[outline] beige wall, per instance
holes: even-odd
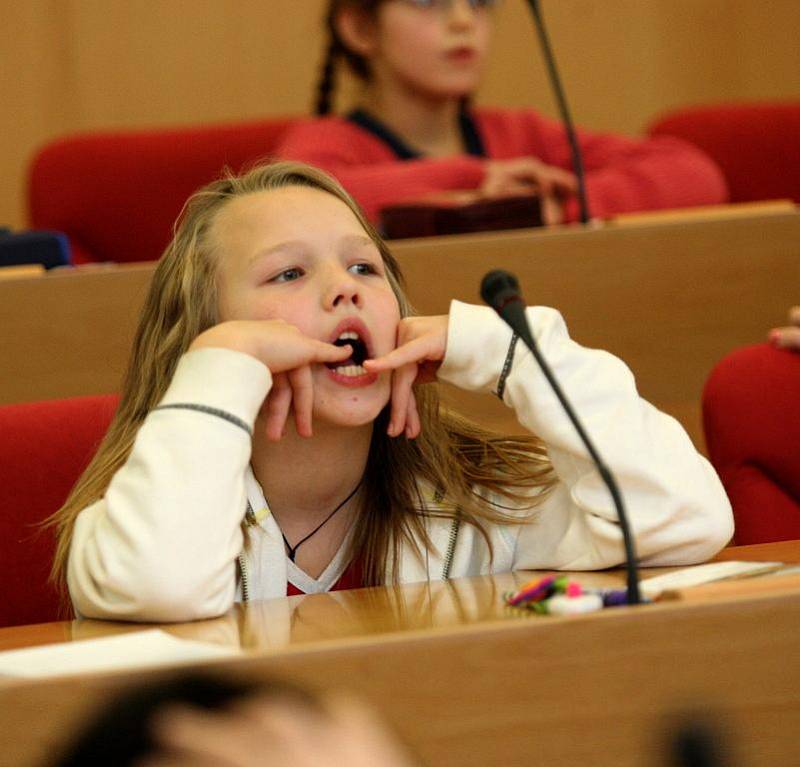
[[[0,0],[3,28],[0,50],[1,133],[0,156],[0,224],[24,225],[24,172],[37,146],[61,134],[82,130],[232,120],[308,110],[321,48],[320,20],[324,0]],[[795,0],[542,0],[577,122],[589,127],[635,133],[655,114],[674,105],[737,99],[800,98],[800,14]],[[552,103],[523,0],[506,0],[498,12],[495,49],[480,100],[498,104],[535,105],[552,114]]]

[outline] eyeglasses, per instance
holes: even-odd
[[[406,3],[421,9],[438,10],[450,10],[456,0],[402,0]],[[469,7],[473,10],[478,10],[489,9],[498,5],[501,0],[467,0]]]

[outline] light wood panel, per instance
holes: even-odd
[[[208,621],[168,629],[206,641],[240,641],[275,634],[275,621],[260,623],[259,615],[289,613],[292,630],[316,632],[316,639],[283,647],[243,643],[251,650],[242,657],[204,666],[250,679],[286,678],[313,688],[349,690],[364,698],[397,729],[432,767],[539,764],[565,767],[580,764],[621,767],[664,763],[665,740],[685,718],[707,725],[732,752],[739,767],[761,767],[793,763],[800,720],[800,647],[796,628],[800,619],[800,591],[768,593],[701,604],[673,602],[564,618],[528,616],[502,610],[500,597],[510,578],[526,578],[523,574],[458,580],[426,590],[424,584],[347,592],[332,611],[333,595],[272,600],[233,612],[231,639],[211,636]],[[123,686],[159,679],[163,671],[93,675],[35,682],[0,680],[0,765],[33,767]],[[96,635],[137,628],[95,623]],[[240,630],[255,609],[252,633]],[[347,632],[352,625],[368,627],[359,637]],[[0,630],[1,637],[23,629]],[[383,628],[370,632],[370,622]]]
[[[451,297],[477,304],[480,279],[491,268],[501,267],[516,272],[529,303],[554,306],[563,313],[573,338],[583,345],[606,349],[621,357],[633,369],[641,393],[658,407],[678,418],[701,450],[700,393],[713,364],[734,347],[763,341],[768,328],[783,323],[786,309],[797,302],[797,286],[800,282],[800,214],[793,211],[760,212],[757,207],[748,215],[733,218],[707,211],[708,219],[688,218],[592,229],[529,230],[395,242],[392,246],[405,272],[412,301],[422,313],[445,313]],[[47,274],[42,277],[0,281],[0,341],[4,374],[0,381],[0,403],[118,391],[137,318],[152,271],[152,263]],[[519,431],[512,412],[494,399],[449,389],[448,400],[483,423],[505,432]]]
[[[216,619],[179,624],[168,624],[160,627],[177,637],[224,645],[248,651],[276,653],[324,643],[383,637],[398,632],[422,632],[434,629],[463,627],[520,617],[520,613],[508,610],[503,601],[503,595],[544,574],[529,570],[482,576],[342,591],[265,600],[236,606],[228,613]],[[84,619],[33,625],[0,628],[0,651],[39,645],[84,640],[141,630],[138,624]],[[785,593],[785,584],[794,593],[799,578],[791,572],[794,565],[800,564],[800,539],[745,546],[731,546],[719,552],[712,561],[783,562],[788,572],[775,581],[776,576],[726,581],[737,597],[748,597],[750,583],[763,584],[763,592]],[[568,573],[586,588],[625,588],[625,571],[615,570]],[[645,568],[640,571],[642,581],[678,568]]]
[[[154,267],[153,263],[54,270],[41,276],[0,281],[0,403],[30,401],[119,391],[132,344],[134,332]]]
[[[246,119],[259,116],[306,112],[309,108],[322,50],[321,18],[325,0],[237,0],[221,3],[210,0],[103,0],[34,0],[1,3],[4,23],[3,44],[0,48],[0,86],[9,107],[0,114],[3,144],[0,148],[0,222],[20,227],[24,221],[24,171],[36,147],[62,133],[117,127],[138,127]],[[684,103],[760,98],[797,98],[800,93],[800,18],[793,0],[547,0],[542,2],[577,122],[589,127],[635,133],[656,113]],[[478,100],[486,103],[536,107],[555,113],[524,2],[505,2],[497,12],[494,50]],[[344,84],[344,94],[352,94],[352,84]]]
[[[787,307],[794,304],[800,269],[800,214],[789,212],[720,220],[674,220],[627,227],[608,227],[589,232],[528,232],[464,236],[395,243],[393,250],[400,260],[417,307],[423,313],[445,313],[451,297],[477,304],[481,277],[491,268],[505,268],[517,274],[528,303],[557,307],[564,316],[573,339],[586,346],[606,349],[620,357],[633,369],[641,395],[680,420],[698,446],[703,447],[699,397],[711,368],[723,355],[737,346],[763,342],[767,329],[784,321]],[[509,432],[518,428],[510,411],[496,400],[450,389],[448,398],[460,408]]]
[[[714,561],[736,560],[753,561],[780,561],[790,563],[800,563],[800,542],[789,540],[739,546],[732,546],[724,549],[715,556]]]

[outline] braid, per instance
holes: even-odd
[[[317,86],[317,97],[315,111],[316,116],[322,116],[330,114],[331,110],[331,99],[335,83],[335,77],[336,59],[339,52],[339,46],[335,38],[331,36],[322,70],[322,73]]]
[[[345,6],[352,6],[364,13],[374,14],[382,0],[330,0],[325,21],[325,25],[329,39],[326,55],[317,87],[317,95],[315,109],[316,116],[330,115],[334,91],[337,60],[341,56],[355,75],[365,81],[369,79],[370,73],[369,64],[362,56],[347,48],[338,35],[336,27],[336,18],[339,11]]]

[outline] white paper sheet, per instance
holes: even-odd
[[[235,656],[241,651],[233,648],[180,639],[158,629],[150,629],[106,637],[80,641],[60,643],[0,652],[0,676],[33,678],[120,670],[203,661]]]
[[[641,592],[649,598],[654,598],[663,592],[668,590],[685,588],[732,578],[746,577],[769,573],[783,566],[780,562],[760,562],[724,561],[722,562],[712,562],[701,565],[685,568],[677,571],[646,579],[640,583]]]

